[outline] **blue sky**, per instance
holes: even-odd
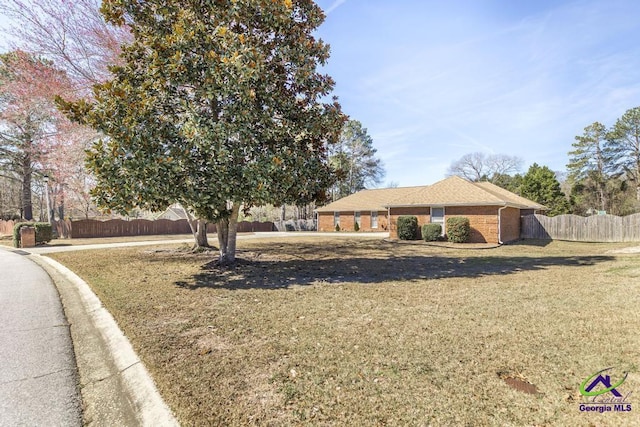
[[[535,162],[563,172],[575,136],[581,134],[586,126],[597,120],[609,126],[628,109],[640,105],[640,2],[636,0],[579,0],[575,1],[527,0],[316,0],[328,15],[317,34],[331,45],[332,55],[325,69],[336,81],[335,91],[346,113],[363,123],[371,136],[388,172],[384,182],[394,181],[403,186],[429,184],[443,178],[451,162],[470,152],[515,155],[524,159],[524,169]],[[6,40],[0,40],[0,48],[6,48]]]
[[[629,108],[640,106],[640,2],[635,0],[577,1],[525,0],[461,0],[443,1],[421,0],[317,0],[328,16],[317,34],[331,46],[332,55],[325,71],[336,80],[335,94],[339,96],[344,111],[367,128],[388,172],[384,182],[394,181],[403,186],[429,184],[443,178],[451,162],[470,152],[515,155],[524,159],[524,171],[534,162],[564,172],[574,137],[583,133],[583,128],[597,120],[609,126]]]

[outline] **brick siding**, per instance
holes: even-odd
[[[430,207],[403,207],[399,208],[390,208],[390,238],[398,239],[397,230],[397,221],[399,216],[403,216],[408,215],[417,217],[419,229],[420,229],[422,225],[430,222]]]
[[[445,229],[447,218],[454,216],[461,216],[466,217],[470,220],[471,231],[469,243],[498,243],[498,206],[480,206],[474,207],[462,206],[456,207],[445,207]],[[520,233],[520,211],[516,208],[507,208],[502,211],[501,217],[502,241],[507,242],[519,239]],[[390,238],[397,238],[397,218],[402,215],[412,215],[417,217],[419,228],[430,222],[430,209],[427,207],[407,207],[405,208],[391,208],[391,215]]]
[[[446,219],[453,216],[463,216],[469,218],[471,229],[469,243],[498,243],[498,212],[499,206],[479,206],[475,207],[463,206],[456,207],[445,207],[445,229],[446,227]],[[404,215],[417,216],[419,229],[425,224],[430,223],[430,207],[406,207],[404,208],[391,208],[390,220],[387,219],[387,212],[382,211],[378,212],[378,229],[371,229],[371,217],[369,211],[361,211],[361,224],[360,231],[367,232],[389,230],[391,238],[397,239],[397,220],[399,216]],[[520,236],[520,210],[516,208],[502,209],[501,218],[501,235],[503,243],[518,240]],[[325,232],[334,231],[334,212],[319,212],[318,217],[318,229]],[[348,212],[340,212],[340,230],[345,231],[353,231],[355,219],[353,210]]]
[[[371,228],[371,211],[360,211],[360,218],[361,220],[360,231],[365,232],[387,231],[388,227],[387,211],[378,211],[378,228]],[[318,212],[318,230],[322,232],[335,231],[334,218],[334,212]],[[340,230],[345,231],[354,231],[355,219],[355,212],[351,211],[340,212]]]
[[[503,242],[509,242],[514,241],[520,239],[521,213],[520,209],[514,208],[508,208],[501,211],[501,238]]]
[[[471,243],[498,243],[498,219],[497,214],[499,207],[495,206],[482,206],[472,207],[467,206],[463,207],[445,207],[445,228],[446,226],[446,219],[453,216],[461,216],[466,217],[470,220],[471,231],[469,241]]]

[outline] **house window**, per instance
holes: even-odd
[[[378,212],[376,211],[372,211],[371,214],[371,228],[378,228]]]
[[[340,213],[338,212],[334,212],[334,227],[340,225]]]
[[[361,225],[361,212],[355,212],[354,215],[354,220],[356,224],[357,224],[360,229]]]
[[[431,210],[430,219],[431,223],[440,224],[441,226],[443,236],[444,235],[445,229],[445,223],[444,219],[445,215],[445,211],[444,207],[432,207]]]

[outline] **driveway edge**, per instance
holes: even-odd
[[[151,377],[126,337],[120,329],[114,319],[90,288],[88,284],[65,266],[50,258],[33,254],[30,258],[44,268],[50,276],[58,289],[69,324],[80,377],[80,387],[83,401],[85,425],[97,426],[132,425],[178,426],[178,422],[160,395]]]

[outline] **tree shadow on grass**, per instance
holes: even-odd
[[[575,268],[613,260],[611,256],[506,257],[500,256],[468,257],[424,256],[417,255],[386,258],[364,257],[315,259],[259,260],[239,259],[236,266],[229,268],[221,268],[212,262],[203,266],[201,272],[193,276],[193,282],[176,282],[177,286],[185,289],[214,288],[234,290],[249,289],[286,289],[292,286],[302,286],[320,283],[359,283],[366,284],[399,281],[409,281],[460,277],[467,278],[512,274],[525,271],[535,271],[557,266]]]

